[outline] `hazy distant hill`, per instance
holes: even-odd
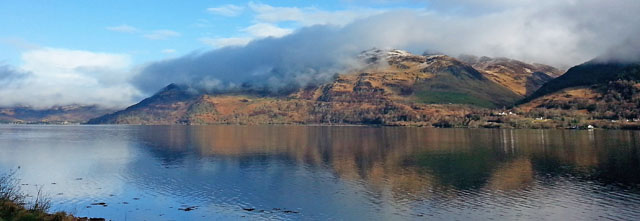
[[[0,108],[0,123],[53,123],[57,124],[66,123],[84,123],[91,119],[114,111],[115,110],[102,108],[94,105],[87,106],[85,105],[66,105],[64,106],[56,106],[44,109],[37,109],[29,107],[10,107]]]
[[[188,87],[174,84],[168,86],[154,95],[124,110],[93,119],[89,123],[126,124],[215,124],[220,123],[241,124],[324,123],[401,125],[408,124],[431,125],[445,118],[464,118],[472,109],[483,108],[509,107],[524,97],[518,92],[519,88],[527,88],[532,78],[527,78],[508,84],[501,84],[493,77],[505,75],[506,79],[522,76],[533,76],[542,69],[513,68],[506,71],[496,71],[492,68],[498,65],[528,65],[524,63],[512,60],[493,65],[485,65],[488,70],[483,70],[480,64],[476,69],[470,64],[445,55],[420,56],[399,50],[370,50],[362,53],[359,57],[367,66],[354,72],[337,75],[332,82],[296,90],[290,93],[277,95],[257,92],[253,90],[237,90],[232,93],[202,94],[194,91]],[[550,78],[535,79],[545,81]]]

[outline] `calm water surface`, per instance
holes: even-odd
[[[209,220],[213,219],[402,220],[444,219],[449,220],[640,220],[640,132],[625,131],[509,130],[340,127],[264,126],[26,126],[0,125],[0,170],[6,171],[17,168],[22,189],[32,195],[40,185],[53,201],[53,210],[65,210],[80,216],[104,217],[115,220]]]

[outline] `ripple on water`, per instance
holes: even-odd
[[[269,220],[296,219],[439,220],[591,220],[595,219],[636,220],[640,215],[638,186],[620,187],[635,179],[617,180],[615,176],[606,176],[607,183],[600,182],[597,175],[609,171],[635,171],[635,165],[625,165],[624,162],[635,162],[638,143],[629,138],[617,139],[617,132],[584,134],[580,132],[508,130],[435,130],[416,128],[333,128],[279,127],[129,127],[124,131],[113,127],[25,127],[9,129],[0,125],[0,150],[12,156],[0,155],[0,167],[9,168],[28,161],[33,154],[41,152],[43,156],[72,156],[79,158],[58,163],[66,166],[47,174],[32,170],[24,175],[30,187],[38,182],[55,183],[50,186],[53,196],[55,204],[84,216],[101,216],[118,220],[148,219],[153,216],[161,220],[200,219],[234,219]],[[58,166],[45,162],[33,162],[34,167]],[[625,148],[609,148],[608,142]],[[29,154],[18,154],[23,147]],[[57,177],[68,177],[60,180],[52,180]],[[509,148],[503,148],[505,139]]]

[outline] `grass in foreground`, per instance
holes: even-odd
[[[34,201],[30,203],[26,201],[27,196],[22,193],[19,185],[19,181],[16,177],[16,171],[14,170],[0,175],[0,221],[31,221],[42,220],[47,221],[88,220],[85,218],[77,218],[64,212],[59,212],[51,214],[47,212],[50,208],[51,204],[50,200],[45,197],[42,192],[42,188],[39,189]]]

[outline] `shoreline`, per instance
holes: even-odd
[[[314,123],[310,124],[296,123],[276,123],[254,124],[237,124],[223,123],[201,124],[99,124],[77,123],[68,124],[42,123],[0,123],[0,125],[20,125],[43,126],[249,126],[291,126],[314,127],[370,127],[375,128],[379,127],[430,128],[437,128],[444,129],[448,128],[465,129],[516,129],[533,130],[537,129],[558,130],[622,130],[635,131],[640,130],[640,123],[628,124],[610,124],[610,126],[589,128],[589,124],[580,126],[568,127],[547,127],[543,126],[523,127],[511,127],[509,126],[503,127],[495,125],[473,126],[438,126],[419,124],[411,124],[415,122],[408,122],[408,124],[330,124]]]
[[[64,211],[49,212],[52,203],[50,199],[42,192],[42,188],[39,189],[33,200],[26,200],[30,197],[21,191],[20,185],[20,181],[16,176],[16,170],[12,170],[0,173],[0,220],[33,220],[56,221],[103,221],[107,219],[101,218],[77,217]]]

